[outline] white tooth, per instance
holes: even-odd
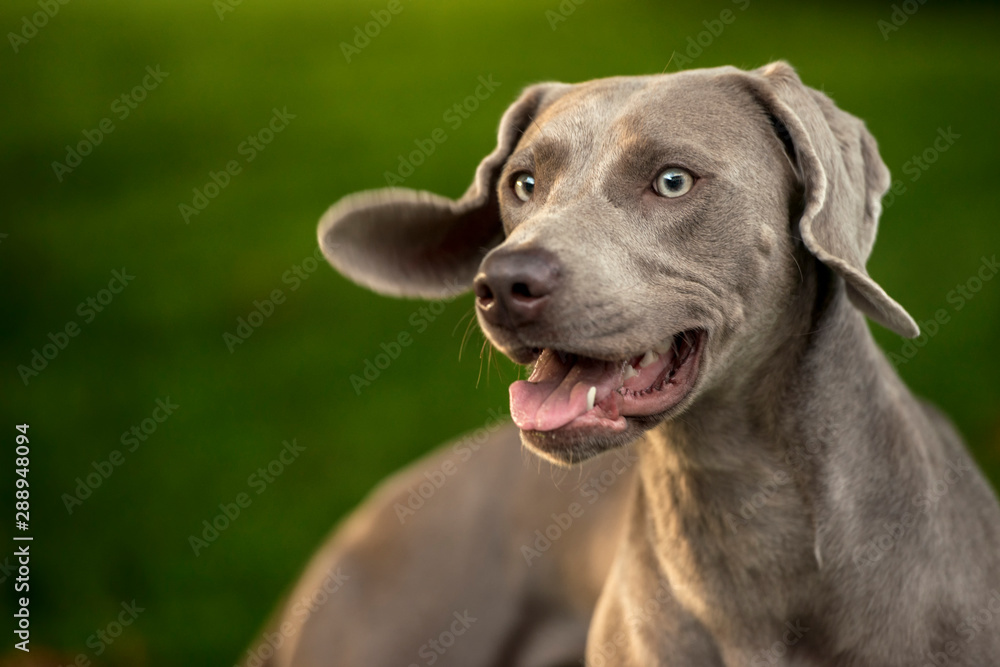
[[[587,412],[593,409],[595,405],[596,394],[597,390],[596,386],[591,386],[588,392],[587,397]]]
[[[657,361],[659,356],[655,351],[651,350],[646,352],[642,358],[639,363],[640,367],[644,368],[649,365]]]
[[[635,370],[631,364],[626,364],[624,374],[624,380],[626,381],[633,377],[639,376],[639,372]]]

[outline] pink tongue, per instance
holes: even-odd
[[[591,387],[597,387],[595,402],[599,403],[622,385],[622,369],[620,363],[606,362],[588,358],[578,358],[572,363],[561,361],[556,353],[546,348],[542,353],[529,380],[514,382],[510,387],[510,404],[513,421],[523,430],[550,431],[561,427],[588,412],[587,395]]]

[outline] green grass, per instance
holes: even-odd
[[[233,664],[323,536],[379,479],[449,437],[486,422],[488,408],[506,406],[506,378],[480,367],[478,332],[457,358],[472,306],[468,295],[454,302],[421,334],[408,321],[420,304],[371,296],[322,265],[294,292],[281,276],[314,252],[317,217],[342,194],[381,186],[400,155],[441,126],[449,136],[405,184],[456,196],[464,190],[480,157],[491,149],[499,116],[524,85],[541,80],[572,80],[677,69],[670,58],[732,2],[690,6],[586,1],[553,32],[544,13],[559,3],[402,3],[403,9],[348,65],[339,46],[385,2],[245,2],[219,20],[211,2],[86,3],[70,1],[16,55],[7,43],[0,65],[4,105],[0,158],[3,192],[0,263],[5,295],[0,327],[5,363],[0,389],[8,440],[16,422],[32,424],[32,646],[47,646],[66,664],[81,651],[94,658],[86,638],[113,620],[122,601],[136,600],[145,610],[99,660],[108,665]],[[875,24],[892,12],[884,5],[759,3],[754,0],[691,65],[757,66],[781,57],[795,64],[804,79],[868,122],[891,169],[909,188],[886,212],[869,271],[920,321],[945,307],[953,318],[900,372],[916,392],[935,401],[952,416],[994,481],[999,481],[1000,280],[988,283],[961,311],[954,311],[946,295],[976,272],[982,256],[1000,252],[994,185],[1000,53],[997,11],[989,6],[926,4],[886,41]],[[293,438],[307,449],[222,534],[195,558],[187,537],[248,487],[247,478]],[[155,399],[169,396],[180,407],[70,516],[60,498],[121,444],[122,433],[152,415]],[[15,370],[71,319],[81,324],[81,333],[26,387]],[[416,341],[358,397],[348,379],[404,329]],[[275,288],[288,299],[232,354],[221,337]],[[50,165],[107,116],[116,127],[60,184]],[[474,91],[478,75],[492,75],[502,85],[459,129],[446,128],[441,113]],[[243,167],[203,212],[185,224],[178,208],[233,158]],[[949,126],[962,137],[918,180],[912,183],[901,169]],[[237,147],[267,123],[275,106],[297,116],[251,164]],[[127,118],[118,120],[110,104],[158,65],[169,74]],[[97,294],[122,266],[137,278],[87,325],[76,305]],[[0,9],[5,35],[38,6],[18,0]],[[903,341],[880,329],[876,337],[888,351],[898,351]],[[14,596],[7,580],[0,615],[9,620]],[[5,463],[4,488],[14,479]]]

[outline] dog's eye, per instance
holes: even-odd
[[[516,195],[520,200],[526,202],[531,198],[535,182],[533,176],[523,171],[514,178],[513,188]]]
[[[661,195],[668,198],[675,198],[684,195],[690,190],[694,183],[695,179],[688,171],[677,167],[673,167],[665,170],[658,175],[655,180],[653,185],[656,192]]]

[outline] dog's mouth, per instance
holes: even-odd
[[[535,432],[569,431],[580,429],[619,432],[628,429],[627,417],[647,417],[662,415],[681,402],[690,392],[697,378],[701,353],[704,346],[705,332],[699,328],[678,333],[657,348],[617,361],[604,360],[547,348],[540,350],[530,377],[510,385],[510,406],[512,419],[522,431]]]

